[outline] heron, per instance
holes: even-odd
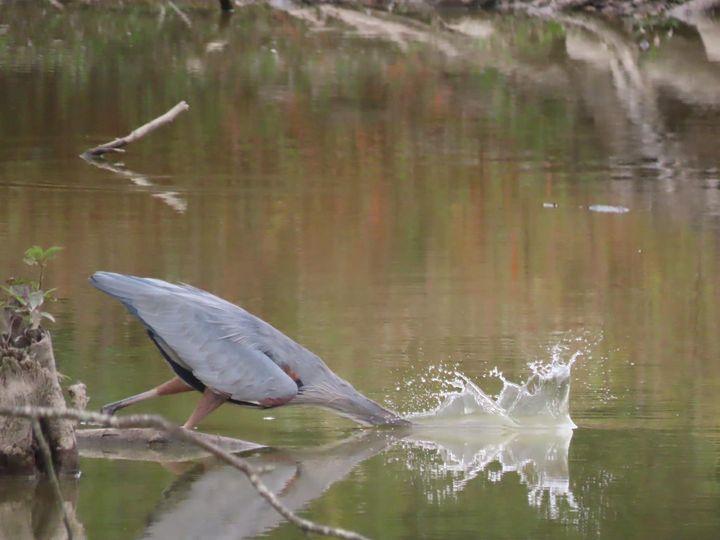
[[[360,393],[349,383],[337,375],[317,356],[266,322],[243,309],[208,292],[183,283],[175,284],[158,279],[107,272],[95,272],[89,280],[99,290],[119,300],[145,328],[148,335],[175,374],[170,380],[142,393],[105,405],[100,411],[111,415],[128,406],[154,398],[194,390],[203,394],[183,428],[194,429],[202,419],[226,402],[248,407],[266,409],[289,405],[312,405],[324,407],[364,425],[405,425],[409,422]]]

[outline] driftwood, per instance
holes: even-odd
[[[136,129],[124,137],[121,137],[109,142],[90,149],[81,154],[81,157],[88,158],[98,157],[111,152],[124,152],[123,148],[129,144],[136,141],[162,126],[173,121],[179,115],[183,112],[189,110],[189,105],[184,101],[182,101],[164,114]]]
[[[193,444],[203,449],[223,462],[243,472],[258,493],[263,498],[279,513],[291,523],[303,531],[352,540],[364,540],[366,537],[352,531],[319,524],[301,517],[285,506],[261,479],[257,470],[241,457],[231,454],[196,433],[171,423],[157,415],[135,415],[119,417],[71,409],[56,409],[44,407],[23,406],[19,407],[0,407],[0,416],[32,420],[39,419],[46,422],[59,419],[79,421],[112,428],[121,429],[142,427],[162,431],[166,436]]]
[[[162,431],[146,428],[132,428],[124,429],[101,428],[97,429],[80,429],[75,432],[81,457],[111,459],[134,460],[165,462],[180,462],[194,460],[210,456],[210,452],[186,441],[169,437]],[[267,449],[267,447],[250,442],[222,436],[195,432],[196,436],[230,454],[242,454]]]
[[[50,335],[44,332],[41,339],[24,348],[18,349],[9,347],[0,351],[0,408],[24,406],[65,409],[65,401],[58,380]],[[40,443],[29,420],[15,417],[0,417],[0,474],[34,475],[48,468],[43,465]],[[78,474],[78,455],[72,420],[65,418],[45,418],[39,425],[50,448],[54,468],[61,474]]]

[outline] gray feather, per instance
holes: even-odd
[[[398,417],[356,391],[351,385],[333,373],[320,358],[264,321],[235,305],[209,293],[186,284],[172,284],[161,280],[97,271],[89,280],[98,289],[118,299],[158,338],[159,345],[170,358],[188,370],[207,387],[242,402],[260,403],[267,399],[326,406],[362,422],[376,424],[396,421]]]

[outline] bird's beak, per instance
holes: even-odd
[[[383,407],[376,402],[366,397],[359,393],[355,393],[353,396],[339,398],[333,405],[333,408],[342,415],[362,424],[372,426],[388,425],[397,426],[406,426],[411,425],[409,421],[404,419],[394,412]]]

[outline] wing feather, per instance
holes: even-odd
[[[117,297],[150,329],[170,347],[181,364],[208,387],[228,395],[237,401],[258,402],[269,399],[289,400],[297,394],[298,386],[277,363],[277,359],[269,357],[263,350],[262,340],[268,333],[277,332],[291,344],[280,342],[280,349],[291,349],[297,345],[276,330],[240,308],[215,296],[191,287],[174,285],[158,280],[98,272],[93,278],[93,284],[107,293]]]

